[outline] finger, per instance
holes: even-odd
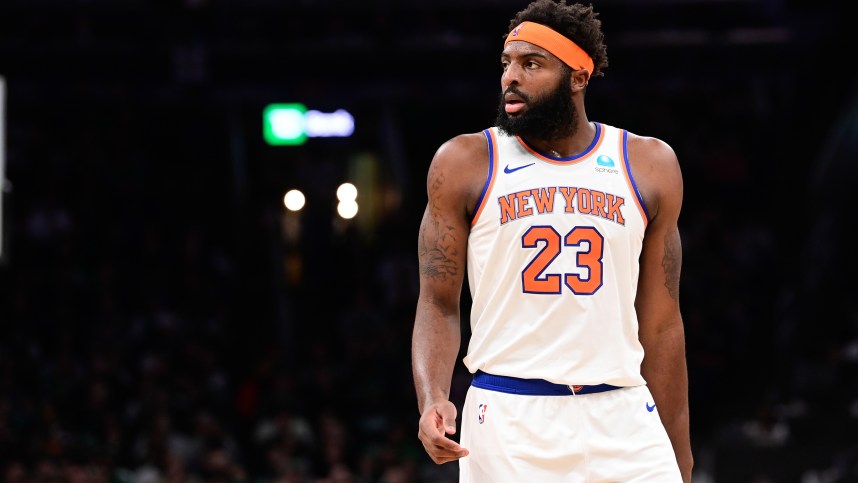
[[[453,455],[461,452],[462,448],[456,442],[444,437],[440,437],[438,438],[421,438],[421,441],[428,452],[435,455],[448,454]]]
[[[421,424],[418,427],[418,436],[420,439],[427,438],[440,438],[444,437],[444,430],[442,421],[439,419],[434,421],[425,423],[425,425],[421,420]]]
[[[447,437],[447,434],[451,434],[441,423],[436,425],[426,426],[420,426],[418,433],[418,438],[433,444],[455,443]]]
[[[450,457],[455,459],[467,455],[467,451],[463,448],[455,441],[446,437],[441,433],[432,432],[428,433],[422,430],[418,433],[418,437],[426,450],[428,454],[438,457]]]
[[[464,448],[457,446],[458,447],[454,450],[447,448],[436,448],[436,451],[427,451],[435,462],[440,464],[457,460],[468,455],[469,451]]]
[[[444,436],[437,436],[433,437],[421,438],[421,440],[428,451],[430,451],[435,454],[446,453],[452,455],[460,455],[464,452],[468,452],[462,446],[455,441]]]
[[[446,447],[442,448],[438,447],[438,454],[442,454],[451,458],[456,459],[460,458],[469,454],[468,450],[456,444],[455,447]]]
[[[423,445],[427,453],[435,463],[440,464],[457,460],[469,454],[469,452],[465,449],[460,447],[456,450],[452,450],[448,448],[442,448],[437,446],[433,447],[429,445]]]
[[[455,434],[456,430],[456,423],[457,413],[454,407],[448,407],[447,410],[442,410],[440,413],[444,430],[448,434]]]

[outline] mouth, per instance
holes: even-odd
[[[506,114],[513,114],[517,113],[523,109],[525,105],[524,101],[518,100],[506,100],[504,105]]]
[[[523,109],[526,104],[525,99],[523,95],[511,91],[507,91],[504,95],[504,106],[506,114],[513,114],[517,113]]]

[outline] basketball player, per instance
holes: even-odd
[[[500,58],[502,66],[500,105],[495,127],[450,139],[437,150],[427,174],[428,203],[419,231],[420,292],[412,343],[413,370],[420,413],[419,438],[433,461],[440,464],[459,460],[461,482],[690,482],[692,470],[683,325],[679,305],[681,248],[678,224],[684,186],[677,157],[668,143],[588,119],[583,99],[588,85],[608,64],[601,22],[591,6],[546,0],[536,0],[512,18]],[[460,345],[460,296],[466,265],[472,298],[470,339],[463,363],[474,376],[463,405],[460,444],[455,441],[457,409],[449,399],[451,380]]]

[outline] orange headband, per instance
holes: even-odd
[[[510,32],[505,41],[504,46],[513,41],[518,40],[528,42],[547,50],[573,69],[585,69],[592,74],[594,67],[594,63],[591,57],[574,42],[549,27],[536,23],[527,21],[522,23]]]

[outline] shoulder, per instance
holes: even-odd
[[[439,146],[432,161],[432,165],[437,165],[442,168],[451,165],[456,166],[461,168],[478,161],[478,158],[484,157],[487,161],[488,156],[487,151],[487,141],[483,132],[460,134],[448,140]]]
[[[488,142],[483,132],[478,132],[458,135],[446,141],[438,147],[432,160],[427,175],[427,188],[430,198],[444,194],[452,195],[463,206],[466,213],[471,213],[482,190],[488,174]]]
[[[629,159],[636,171],[636,175],[642,172],[656,171],[662,174],[668,174],[672,171],[679,175],[679,165],[677,157],[672,147],[663,140],[653,137],[642,136],[631,133],[629,133],[627,146],[628,150]]]
[[[683,181],[679,162],[676,153],[668,143],[658,138],[638,135],[629,132],[627,144],[628,156],[633,176],[646,204],[651,216],[655,216],[661,206],[667,203],[673,204],[681,203]]]

